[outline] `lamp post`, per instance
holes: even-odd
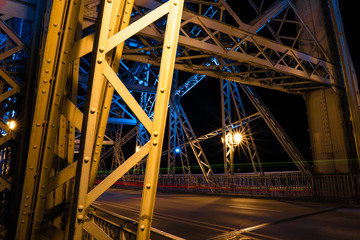
[[[235,148],[240,145],[243,140],[243,137],[241,133],[237,131],[235,131],[229,130],[229,131],[225,136],[225,142],[224,139],[222,139],[224,144],[225,143],[227,147],[227,151],[226,155],[229,156],[230,170],[230,174],[233,175],[234,175],[234,156]]]

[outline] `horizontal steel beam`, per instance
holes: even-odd
[[[196,14],[188,11],[184,11],[182,27],[187,23],[191,22],[193,24],[205,26],[212,32],[221,33],[235,39],[239,39],[232,43],[233,45],[231,48],[222,46],[225,44],[208,43],[208,41],[200,40],[183,35],[179,35],[179,44],[195,51],[200,51],[204,53],[211,54],[242,63],[246,63],[268,69],[285,73],[289,75],[305,79],[310,81],[328,85],[336,85],[334,77],[336,66],[323,60],[289,47],[283,44],[275,42],[252,33],[247,32],[238,28]],[[161,39],[161,35],[151,27],[145,27],[140,33],[155,39]],[[242,45],[250,43],[257,47],[256,55],[251,54],[247,54],[244,50],[240,49]],[[265,51],[269,49],[278,54],[280,59],[276,61],[270,60]],[[328,73],[326,77],[316,73],[316,68],[321,68]],[[297,62],[297,64],[291,65],[285,61],[285,57]],[[313,65],[312,71],[307,70],[303,65],[306,63]]]

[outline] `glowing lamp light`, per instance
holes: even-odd
[[[232,144],[232,136],[229,132],[227,135],[226,133],[225,139],[225,143],[228,144]]]
[[[16,122],[13,120],[12,120],[7,123],[10,129],[13,130],[14,130],[16,126]]]
[[[176,147],[175,149],[175,153],[180,153],[181,152],[181,148],[180,147]]]
[[[138,152],[140,150],[140,146],[136,146],[136,147],[135,151]]]
[[[233,136],[233,137],[235,144],[240,144],[240,142],[241,142],[243,137],[242,136],[240,133],[235,133]]]
[[[237,132],[233,134],[231,133],[227,133],[225,137],[225,143],[229,145],[238,145],[243,141],[243,137],[241,133]],[[224,140],[222,137],[222,142],[224,142]]]

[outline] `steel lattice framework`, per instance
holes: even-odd
[[[0,230],[2,235],[17,239],[38,239],[42,238],[81,239],[85,232],[98,239],[112,239],[97,225],[90,220],[90,205],[125,174],[144,174],[144,186],[137,233],[137,239],[149,239],[161,157],[166,158],[167,176],[182,174],[191,181],[191,153],[208,184],[213,188],[217,184],[210,160],[206,155],[201,142],[216,136],[223,136],[224,175],[234,175],[234,146],[224,140],[235,131],[242,132],[247,142],[241,146],[256,175],[264,172],[253,135],[252,122],[262,118],[302,174],[341,173],[359,173],[360,101],[357,79],[345,39],[337,0],[244,0],[240,1],[210,0],[172,0],[166,1],[144,0],[22,0],[10,0],[0,4],[0,166]],[[314,163],[309,164],[255,91],[258,87],[304,96],[308,109],[310,134]],[[198,85],[206,82],[208,77],[219,79],[221,127],[201,136],[197,135],[182,105],[181,98]],[[94,185],[100,168],[112,169],[99,185]],[[244,99],[250,103],[254,111],[248,112]]]

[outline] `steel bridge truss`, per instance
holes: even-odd
[[[180,70],[239,82],[257,86],[295,93],[308,89],[315,89],[325,85],[338,86],[335,79],[336,73],[336,66],[330,62],[330,58],[301,19],[291,1],[273,1],[273,4],[264,9],[250,0],[251,4],[259,15],[248,24],[245,24],[231,9],[225,1],[214,2],[196,1],[191,1],[183,14],[179,42],[181,49],[175,67]],[[141,57],[142,62],[156,64],[156,52],[157,46],[146,46],[141,48],[131,47],[124,52],[123,58],[130,60]],[[318,57],[302,53],[299,45],[299,41],[305,41],[299,38],[302,32],[306,32],[310,38],[305,40],[312,46]],[[153,39],[160,39],[162,30],[157,26],[152,25],[145,28],[140,32],[142,36]],[[222,71],[222,67],[210,62],[213,57],[222,57],[227,66],[237,66],[239,71],[231,73]],[[155,7],[157,3],[152,2],[151,4],[144,0],[136,3],[145,13]],[[202,15],[204,10],[210,8],[217,13],[212,13],[212,18]],[[237,26],[230,26],[223,21],[233,18]],[[295,32],[283,29],[285,25],[292,28]]]
[[[340,60],[335,60],[333,53],[325,49],[303,19],[292,0],[245,0],[241,2],[248,13],[235,12],[236,1],[214,0],[171,0],[164,3],[151,0],[64,0],[42,1],[28,0],[21,1],[9,0],[0,7],[0,177],[0,197],[3,204],[0,208],[0,230],[5,234],[6,219],[12,214],[8,235],[18,239],[60,238],[65,239],[80,239],[85,231],[97,239],[109,239],[108,235],[89,219],[89,206],[114,183],[132,169],[136,173],[145,171],[143,195],[137,233],[138,240],[149,238],[167,116],[169,116],[169,130],[167,151],[168,175],[175,175],[179,158],[182,173],[191,176],[186,147],[190,146],[207,182],[216,184],[210,164],[199,142],[213,137],[226,134],[236,129],[248,136],[245,148],[255,172],[263,172],[249,123],[262,117],[301,172],[308,174],[311,168],[251,86],[266,88],[294,94],[325,88],[346,89],[357,153],[360,147],[359,92],[355,74],[342,32],[341,20],[336,0],[322,1],[327,3],[333,22]],[[206,77],[219,78],[222,104],[222,127],[198,138],[180,103],[180,99]],[[94,185],[101,159],[112,158],[112,172],[98,186]],[[224,143],[224,173],[232,174],[233,163],[230,155],[234,148]],[[243,91],[258,112],[248,115],[242,103]],[[184,81],[174,77],[173,69],[194,74]],[[341,64],[345,87],[339,77],[339,61]],[[135,147],[123,149],[136,136]],[[8,209],[10,194],[14,200],[12,208]],[[13,119],[19,128],[10,127]],[[311,49],[311,54],[303,52],[303,48]],[[181,147],[180,156],[175,153],[177,147]]]

